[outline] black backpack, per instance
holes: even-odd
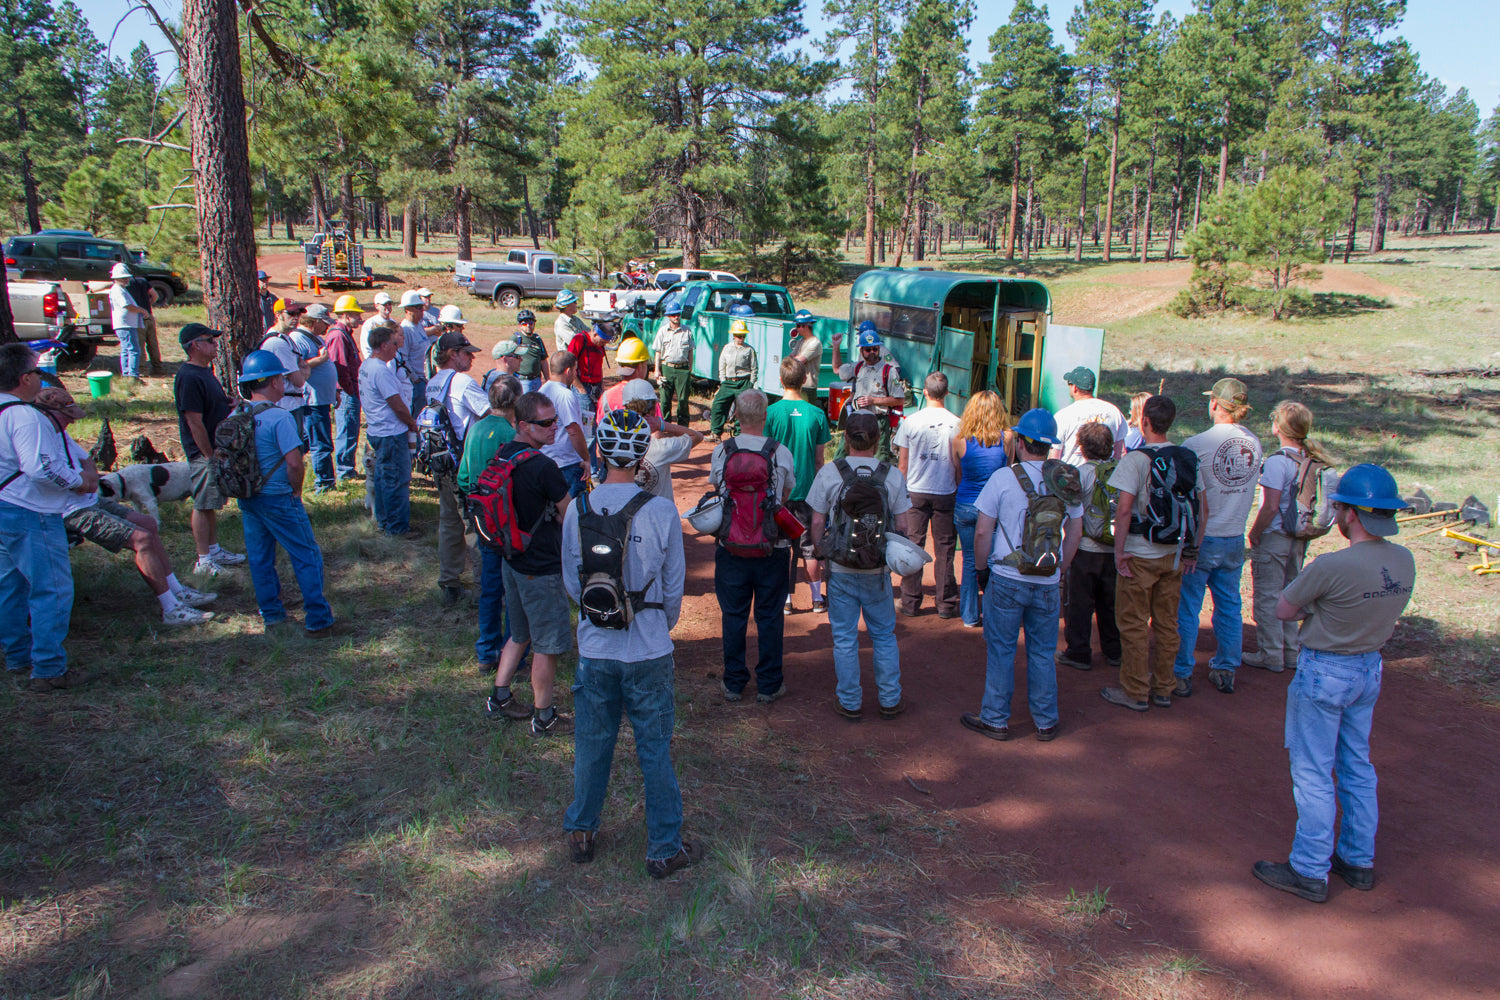
[[[862,570],[876,569],[885,565],[886,533],[892,526],[891,506],[885,486],[890,467],[883,462],[872,468],[854,468],[846,458],[835,460],[834,466],[844,483],[836,501],[830,508],[827,529],[818,546],[819,556],[851,569]]]
[[[1138,497],[1132,510],[1130,533],[1144,536],[1149,542],[1178,546],[1191,544],[1196,537],[1198,508],[1196,503],[1198,460],[1197,454],[1187,447],[1168,445],[1144,451],[1150,461],[1150,473],[1146,498]]]
[[[654,579],[639,591],[627,591],[624,579],[624,559],[633,518],[654,496],[641,490],[621,509],[613,513],[591,509],[588,493],[581,494],[576,501],[580,504],[578,522],[581,562],[580,613],[598,628],[625,630],[641,611],[647,609],[664,609],[663,602],[646,602],[645,597]]]

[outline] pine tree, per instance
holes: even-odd
[[[0,102],[0,174],[11,202],[17,193],[24,202],[27,221],[32,232],[42,228],[41,204],[55,197],[71,167],[84,133],[77,113],[78,101],[72,85],[54,55],[62,43],[54,17],[45,0],[0,0],[0,74],[7,82],[7,98]],[[10,187],[18,183],[19,192]]]

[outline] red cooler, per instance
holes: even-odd
[[[852,389],[851,382],[832,382],[828,387],[828,416],[830,424],[837,424],[846,405],[851,395]]]

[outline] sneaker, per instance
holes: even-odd
[[[784,604],[783,611],[784,615],[789,616],[794,613],[794,608],[792,600],[789,597]]]
[[[1150,704],[1146,701],[1137,701],[1131,698],[1121,687],[1106,687],[1101,690],[1101,697],[1106,701],[1137,712],[1145,712],[1149,710]]]
[[[1152,694],[1150,697],[1150,704],[1155,707],[1162,708],[1170,708],[1172,703],[1170,695]]]
[[[836,702],[836,712],[847,721],[855,723],[861,722],[862,718],[862,709],[858,707],[852,708],[847,708],[840,703]]]
[[[1253,875],[1265,884],[1313,902],[1321,903],[1327,900],[1327,880],[1318,880],[1304,877],[1293,869],[1289,863],[1279,862],[1257,861],[1252,868]]]
[[[351,634],[353,630],[352,623],[345,620],[337,620],[329,625],[318,629],[306,629],[306,635],[311,638],[326,638]]]
[[[1371,891],[1374,887],[1375,881],[1374,868],[1354,866],[1347,863],[1336,853],[1331,858],[1331,872],[1341,877],[1350,888],[1362,891]]]
[[[1285,668],[1283,664],[1279,663],[1268,663],[1261,660],[1248,657],[1242,657],[1242,665],[1275,673],[1283,672]]]
[[[97,673],[85,674],[73,669],[68,669],[62,675],[46,678],[31,678],[27,681],[25,686],[27,690],[37,693],[47,693],[59,690],[65,690],[82,687],[98,679],[101,675]]]
[[[822,599],[812,601],[812,611],[816,613],[822,613],[826,614],[828,609],[827,601]]]
[[[1092,669],[1092,665],[1091,661],[1077,659],[1070,656],[1064,651],[1059,651],[1055,656],[1055,662],[1059,665],[1065,665],[1081,671],[1088,671]]]
[[[1106,657],[1106,662],[1107,666],[1114,669],[1118,669],[1121,665],[1121,658],[1117,657]]]
[[[725,681],[721,680],[721,688],[726,702],[738,702],[742,700],[743,696],[743,690],[738,691],[730,689]]]
[[[1049,727],[1039,727],[1036,732],[1037,741],[1048,742],[1056,739],[1059,732],[1059,724],[1055,724]]]
[[[486,698],[485,713],[490,720],[502,720],[520,721],[532,719],[532,707],[522,704],[513,693],[502,701],[497,701],[492,694]]]
[[[703,853],[700,845],[684,840],[680,851],[670,858],[659,860],[648,859],[646,863],[647,870],[651,877],[658,880],[664,879],[681,869],[702,861]]]
[[[171,609],[163,612],[162,620],[164,625],[175,626],[187,626],[203,624],[215,618],[213,613],[199,610],[185,604],[177,604]]]
[[[1178,677],[1173,692],[1173,696],[1185,698],[1190,697],[1193,689],[1192,678],[1190,677]]]
[[[221,548],[216,552],[211,553],[210,558],[221,567],[230,567],[244,564],[248,561],[246,555],[229,551]]]
[[[880,718],[887,720],[892,720],[897,718],[904,713],[906,707],[903,701],[899,701],[895,704],[890,706],[881,705],[878,710]]]
[[[982,628],[982,622],[963,622],[962,624],[964,628],[974,629],[978,629]]]
[[[441,607],[450,608],[457,605],[469,596],[469,592],[460,586],[443,586],[439,589],[441,593]]]
[[[757,702],[761,704],[770,704],[781,698],[787,694],[787,686],[783,683],[778,690],[770,694],[758,693],[756,697]]]
[[[575,831],[569,832],[569,845],[572,862],[579,864],[585,864],[594,861],[596,833],[591,831]]]
[[[996,741],[1006,741],[1010,739],[1010,732],[1008,726],[993,726],[983,722],[976,713],[963,713],[960,719],[962,726]]]
[[[1209,671],[1209,680],[1218,691],[1225,694],[1234,694],[1235,671],[1228,669],[1216,668]]]
[[[574,732],[574,723],[573,719],[558,712],[554,711],[551,719],[545,724],[540,721],[540,715],[534,712],[531,716],[530,729],[531,735],[535,737],[546,736],[561,736],[570,734]]]
[[[185,586],[174,595],[179,603],[194,608],[200,608],[215,601],[218,595],[212,592],[203,592]]]
[[[201,557],[194,566],[192,573],[199,576],[218,577],[228,575],[226,567],[219,563],[207,557]]]

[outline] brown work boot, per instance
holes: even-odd
[[[85,674],[73,669],[69,669],[60,675],[48,678],[31,678],[27,685],[28,690],[37,693],[45,693],[82,687],[98,679],[99,673]]]

